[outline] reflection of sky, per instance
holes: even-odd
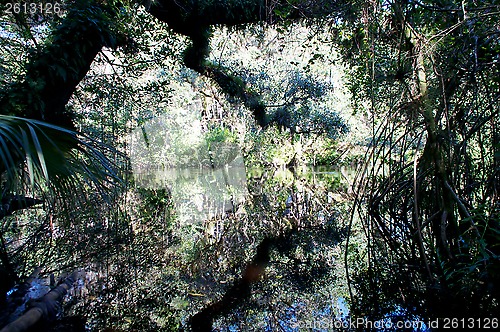
[[[334,303],[321,307],[316,310],[308,308],[306,303],[300,302],[295,302],[281,313],[266,313],[264,320],[265,325],[262,330],[268,332],[276,331],[276,324],[280,324],[278,330],[288,332],[312,331],[317,332],[357,330],[350,325],[349,309],[347,303],[343,297],[339,297]],[[431,331],[420,317],[411,317],[405,309],[398,307],[392,312],[388,314],[382,319],[378,321],[380,328],[372,328],[376,331],[396,331],[396,321],[404,321],[415,326],[404,329],[408,331]],[[226,328],[230,331],[240,331],[237,325],[231,325]],[[359,325],[358,330],[362,328],[363,325]],[[278,322],[275,321],[278,316]]]
[[[326,328],[307,328],[312,325],[321,326],[323,322],[324,327],[334,320],[346,320],[349,314],[349,310],[346,302],[343,297],[339,297],[336,302],[335,306],[327,305],[317,310],[310,310],[305,302],[295,302],[281,313],[269,313],[264,317],[265,325],[262,331],[271,332],[276,331],[276,324],[279,324],[279,330],[288,332],[311,331],[332,331],[332,329]],[[237,325],[231,325],[226,328],[230,331],[240,331]],[[312,313],[311,317],[304,316],[309,312]],[[277,316],[279,321],[274,320]]]

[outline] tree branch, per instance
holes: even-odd
[[[269,123],[266,114],[266,108],[259,95],[246,88],[245,83],[241,78],[232,76],[222,68],[210,64],[206,59],[209,53],[209,44],[211,33],[211,26],[218,25],[232,26],[260,22],[272,22],[297,19],[322,17],[342,11],[347,5],[341,1],[314,0],[303,2],[294,3],[284,0],[273,1],[269,6],[267,1],[261,0],[248,1],[234,0],[223,1],[185,0],[159,0],[154,2],[146,1],[145,6],[147,11],[161,21],[166,22],[174,32],[190,37],[192,43],[184,53],[184,61],[185,65],[201,74],[213,79],[228,96],[237,98],[242,101],[245,106],[251,110],[256,121],[261,127],[266,127]]]
[[[65,107],[79,83],[87,73],[96,56],[103,46],[115,47],[126,42],[126,38],[112,29],[111,19],[117,15],[112,7],[100,4],[97,0],[76,1],[63,21],[56,29],[51,37],[52,41],[45,49],[33,56],[27,67],[25,79],[12,85],[0,98],[0,108],[3,114],[12,115],[46,121],[50,123],[73,129],[72,116]]]

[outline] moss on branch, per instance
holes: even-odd
[[[28,64],[25,79],[12,85],[5,90],[0,98],[0,106],[2,114],[11,115],[46,121],[50,123],[73,129],[72,116],[66,109],[66,105],[80,82],[87,73],[94,59],[104,46],[113,48],[125,44],[128,39],[120,33],[113,22],[117,15],[115,7],[103,5],[97,1],[89,0],[82,0],[75,2],[66,16],[50,37],[46,46],[39,54],[33,54],[32,59]]]

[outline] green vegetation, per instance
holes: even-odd
[[[201,0],[111,1],[95,0],[61,0],[61,12],[16,9],[0,4],[0,328],[22,315],[23,311],[55,284],[55,276],[75,282],[55,322],[42,318],[34,328],[55,331],[73,329],[101,331],[239,330],[243,331],[324,329],[361,318],[386,323],[478,318],[497,318],[500,298],[500,101],[500,3],[496,1],[443,1]]]

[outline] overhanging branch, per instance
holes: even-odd
[[[209,44],[212,26],[217,25],[233,26],[261,22],[274,23],[280,21],[324,17],[341,11],[348,6],[342,1],[314,0],[293,3],[285,0],[266,1],[262,0],[237,0],[219,1],[197,0],[158,0],[153,2],[148,0],[144,2],[147,11],[158,19],[168,24],[173,31],[189,37],[193,43],[184,51],[184,62],[186,66],[214,80],[226,95],[239,99],[247,108],[251,110],[256,121],[261,127],[265,127],[270,123],[266,115],[266,108],[260,95],[246,88],[246,84],[241,78],[231,75],[222,67],[215,66],[206,60],[209,54]]]

